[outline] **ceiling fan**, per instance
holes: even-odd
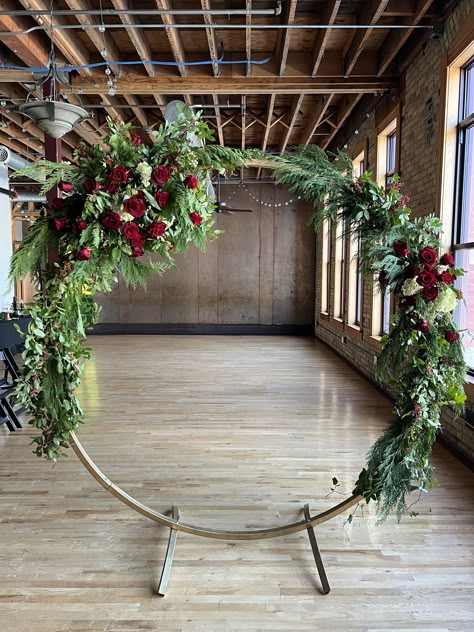
[[[224,202],[223,203],[221,199],[220,182],[220,177],[218,176],[217,180],[216,195],[215,205],[216,204],[215,212],[219,214],[232,215],[235,213],[251,213],[254,211],[251,209],[242,209],[230,207]]]

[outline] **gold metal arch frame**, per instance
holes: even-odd
[[[170,529],[170,537],[162,574],[157,593],[164,596],[169,577],[176,541],[177,532],[183,532],[194,535],[213,539],[230,540],[253,540],[274,538],[302,531],[307,530],[317,567],[325,595],[330,589],[314,533],[314,527],[319,525],[341,514],[362,500],[362,496],[353,495],[330,509],[311,517],[308,504],[303,507],[304,519],[285,525],[260,529],[238,530],[223,530],[197,526],[180,521],[177,508],[173,507],[173,515],[170,517],[154,510],[135,499],[106,477],[90,457],[78,439],[75,433],[71,433],[71,445],[79,460],[99,484],[107,491],[133,510],[154,521]]]

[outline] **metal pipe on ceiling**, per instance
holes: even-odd
[[[227,30],[229,29],[280,30],[358,30],[362,29],[379,30],[424,30],[431,30],[435,29],[435,25],[387,24],[383,25],[377,24],[366,25],[356,24],[270,24],[218,24],[214,23],[210,24],[205,23],[201,24],[184,24],[174,23],[172,29],[184,29],[188,30],[201,29]],[[51,26],[47,25],[39,25],[31,27],[22,31],[6,31],[0,32],[0,37],[26,35],[36,31],[45,31],[80,30],[94,29],[102,31],[106,29],[169,29],[169,25],[165,23],[159,24],[122,24],[99,24],[55,25]]]
[[[8,167],[14,171],[18,171],[24,169],[32,164],[30,162],[19,155],[13,152],[7,147],[4,145],[0,145],[0,165],[3,166]],[[43,182],[45,178],[30,178],[39,182]]]
[[[46,203],[46,195],[36,193],[28,192],[17,192],[16,195],[12,201],[15,202],[37,202]]]
[[[275,8],[269,9],[206,9],[172,9],[168,10],[148,9],[135,9],[133,8],[120,10],[114,9],[82,9],[74,10],[68,9],[38,10],[20,10],[0,11],[0,17],[5,16],[15,16],[20,17],[43,16],[53,17],[60,16],[69,16],[82,15],[93,16],[97,15],[102,17],[128,15],[155,16],[169,15],[174,16],[205,16],[209,15],[230,16],[242,15],[245,16],[279,16],[282,11],[281,2],[277,2]]]

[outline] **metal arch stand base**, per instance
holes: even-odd
[[[327,521],[346,511],[361,501],[363,497],[359,495],[353,495],[330,509],[313,516],[310,515],[308,503],[303,508],[304,520],[280,526],[260,529],[238,530],[225,530],[199,526],[180,521],[177,508],[173,508],[172,518],[150,508],[132,497],[106,477],[89,456],[73,432],[70,434],[71,445],[82,464],[105,490],[135,511],[159,524],[166,526],[170,529],[168,548],[158,589],[158,594],[165,595],[173,559],[178,531],[212,539],[233,540],[252,540],[272,538],[307,530],[314,557],[321,581],[324,595],[328,593],[330,589],[314,532],[314,527]]]
[[[309,505],[305,504],[303,510],[304,518],[308,523],[307,530],[315,561],[322,587],[323,594],[328,594],[330,591],[330,587],[315,535],[314,529],[309,522],[310,516]],[[167,588],[169,580],[176,546],[178,530],[171,528],[168,543],[167,549],[160,579],[157,590],[157,594],[163,598],[166,594]],[[173,505],[172,512],[172,518],[177,524],[180,518],[178,508]]]

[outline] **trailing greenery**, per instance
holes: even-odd
[[[353,493],[377,501],[381,520],[394,508],[399,517],[407,510],[407,496],[414,490],[425,490],[435,483],[429,457],[440,423],[441,408],[447,404],[459,410],[465,399],[463,388],[466,370],[459,332],[451,315],[461,292],[454,287],[455,278],[463,274],[450,254],[439,255],[441,222],[433,216],[413,219],[396,177],[385,189],[371,180],[370,173],[354,179],[350,158],[343,154],[330,155],[315,146],[296,147],[291,154],[273,157],[256,150],[241,151],[203,143],[212,139],[212,131],[197,117],[181,112],[176,121],[154,132],[155,142],[148,146],[124,124],[118,125],[109,120],[109,132],[101,146],[79,147],[75,154],[76,165],[41,164],[34,167],[36,174],[42,172],[49,186],[58,184],[67,197],[54,200],[48,216],[35,222],[22,245],[12,258],[11,275],[19,279],[32,272],[43,284],[31,310],[32,321],[25,342],[25,370],[16,390],[19,400],[29,408],[32,423],[42,434],[34,438],[36,454],[55,461],[69,445],[69,436],[84,419],[74,391],[80,380],[80,365],[89,352],[83,346],[86,329],[94,323],[98,311],[91,298],[97,291],[108,291],[118,271],[130,287],[145,286],[148,278],[174,265],[174,254],[185,251],[190,243],[204,249],[207,240],[216,238],[209,174],[213,171],[223,175],[256,161],[273,171],[276,182],[314,205],[312,220],[316,231],[326,221],[332,225],[342,221],[345,233],[360,244],[359,260],[363,272],[376,278],[381,291],[393,291],[397,308],[392,321],[390,335],[382,339],[377,369],[379,379],[390,385],[397,396],[392,422],[369,452],[367,464],[358,477]],[[57,260],[46,264],[47,253],[57,252]]]

